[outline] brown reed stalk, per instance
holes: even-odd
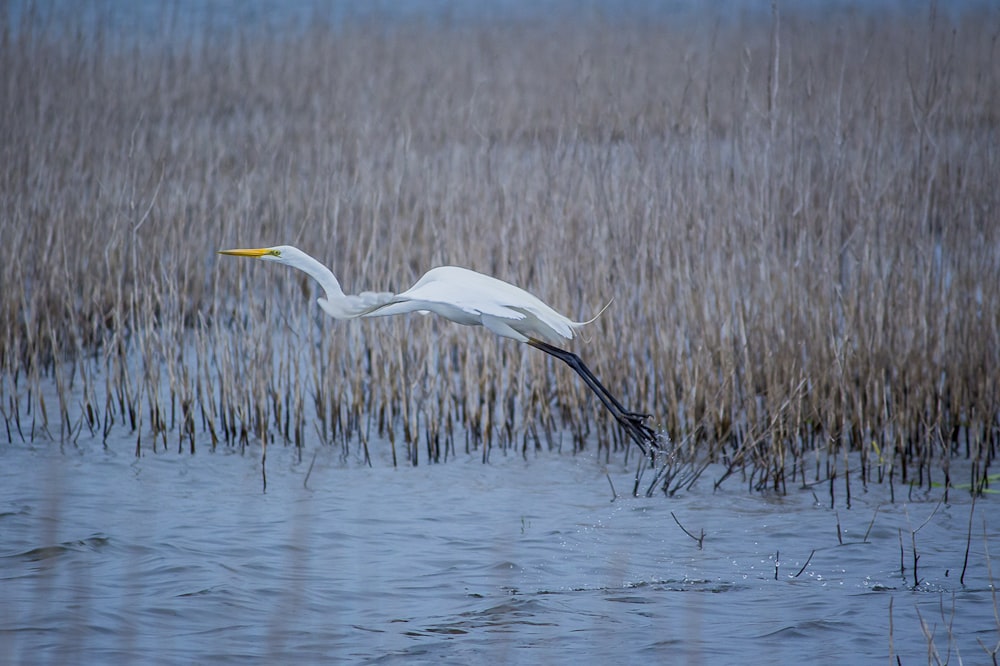
[[[430,266],[457,263],[521,284],[573,317],[588,317],[614,296],[612,307],[572,345],[626,404],[650,411],[676,461],[659,479],[673,493],[717,460],[753,488],[787,490],[788,480],[827,476],[951,483],[950,457],[966,455],[984,480],[997,452],[1000,346],[1000,251],[997,128],[996,10],[985,6],[944,14],[931,5],[924,14],[835,12],[818,22],[803,9],[773,7],[770,17],[632,21],[589,18],[554,23],[452,27],[407,24],[390,31],[362,23],[218,35],[166,21],[161,33],[137,39],[100,23],[88,37],[63,19],[6,29],[0,44],[0,284],[0,393],[7,430],[65,439],[101,414],[103,438],[124,425],[156,448],[171,433],[191,451],[202,436],[216,444],[340,442],[345,453],[367,451],[374,434],[389,439],[394,463],[445,460],[455,439],[488,458],[490,447],[594,448],[607,459],[629,446],[574,377],[531,350],[436,320],[333,322],[316,313],[316,285],[273,267],[217,260],[212,251],[225,246],[294,243],[332,266],[348,290],[405,288]],[[55,385],[60,429],[49,428],[45,386]],[[82,399],[71,394],[74,376],[85,377]],[[860,473],[844,456],[860,451]]]

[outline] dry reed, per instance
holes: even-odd
[[[921,15],[890,12],[777,13],[768,17],[547,21],[485,25],[354,22],[284,29],[164,27],[158,35],[126,36],[98,21],[86,32],[56,18],[3,24],[0,47],[0,404],[9,442],[49,435],[62,441],[130,428],[138,451],[270,442],[327,444],[368,457],[372,440],[387,438],[395,462],[439,461],[473,450],[598,447],[606,458],[627,444],[572,372],[528,348],[430,318],[343,323],[326,320],[312,302],[317,287],[293,271],[214,256],[220,247],[294,243],[333,267],[347,290],[402,290],[432,265],[456,263],[521,284],[573,317],[587,317],[614,296],[614,305],[573,346],[627,406],[650,411],[668,439],[666,460],[649,485],[673,492],[694,482],[711,460],[752,488],[786,488],[788,483],[884,481],[984,485],[998,445],[1000,324],[1000,82],[997,9],[982,7],[943,16],[932,3]],[[955,455],[972,460],[970,480],[949,477]]]

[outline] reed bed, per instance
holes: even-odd
[[[0,404],[8,442],[48,437],[64,442],[128,429],[142,451],[273,443],[335,446],[367,460],[386,440],[395,464],[444,461],[457,453],[594,447],[608,461],[628,443],[572,372],[529,348],[431,318],[335,323],[316,308],[317,285],[288,269],[214,255],[220,248],[293,243],[331,266],[347,290],[403,290],[434,264],[463,265],[520,284],[574,318],[589,317],[614,297],[611,307],[572,346],[628,407],[649,411],[664,434],[664,453],[642,485],[672,493],[689,485],[713,462],[725,465],[716,483],[735,478],[755,490],[828,480],[963,485],[982,491],[1000,443],[1000,187],[1000,11],[985,6],[944,14],[932,3],[920,13],[884,10],[688,16],[476,23],[316,21],[306,26],[194,26],[165,19],[155,34],[119,31],[111,14],[83,31],[69,19],[2,16],[0,79]],[[949,471],[956,458],[973,462],[960,480]]]

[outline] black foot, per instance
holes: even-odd
[[[644,454],[649,455],[651,449],[658,449],[656,432],[648,426],[644,422],[648,415],[631,412],[626,412],[617,418],[619,423],[634,442]]]

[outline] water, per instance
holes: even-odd
[[[8,0],[0,6],[0,23],[19,28],[31,25],[37,30],[62,31],[71,39],[102,31],[139,38],[140,42],[168,31],[180,36],[192,37],[207,29],[211,34],[226,34],[230,29],[299,30],[318,22],[335,28],[358,20],[383,25],[412,22],[446,26],[479,25],[510,21],[535,22],[601,18],[605,21],[704,21],[770,17],[771,3],[754,0],[716,0],[710,4],[691,0],[493,0],[489,2],[470,2],[466,0],[341,0],[332,3],[327,0],[214,0],[210,4],[199,0],[174,0],[167,2],[144,0]],[[779,2],[781,12],[793,11],[822,18],[832,12],[928,12],[929,0],[800,0],[794,3]],[[936,11],[955,15],[984,5],[976,0],[953,0]]]
[[[658,663],[885,663],[891,648],[907,663],[926,660],[930,644],[943,658],[959,655],[969,664],[989,661],[977,640],[993,647],[1000,638],[983,547],[1000,554],[994,498],[977,503],[965,586],[960,583],[971,505],[967,496],[953,491],[951,505],[929,496],[889,505],[882,487],[831,508],[826,491],[797,490],[783,498],[752,494],[735,485],[714,494],[707,479],[678,499],[613,497],[604,470],[591,455],[494,456],[488,465],[477,457],[436,465],[393,469],[382,457],[369,469],[322,447],[300,461],[292,449],[269,448],[266,492],[262,491],[260,452],[131,455],[134,442],[121,440],[111,446],[5,445],[0,450],[0,663],[327,663],[340,659],[363,663]],[[620,492],[630,487],[627,469],[608,470]],[[919,585],[912,585],[913,529],[916,533]],[[671,513],[692,533],[705,532],[703,548],[680,530]],[[906,580],[900,576],[901,533]]]

